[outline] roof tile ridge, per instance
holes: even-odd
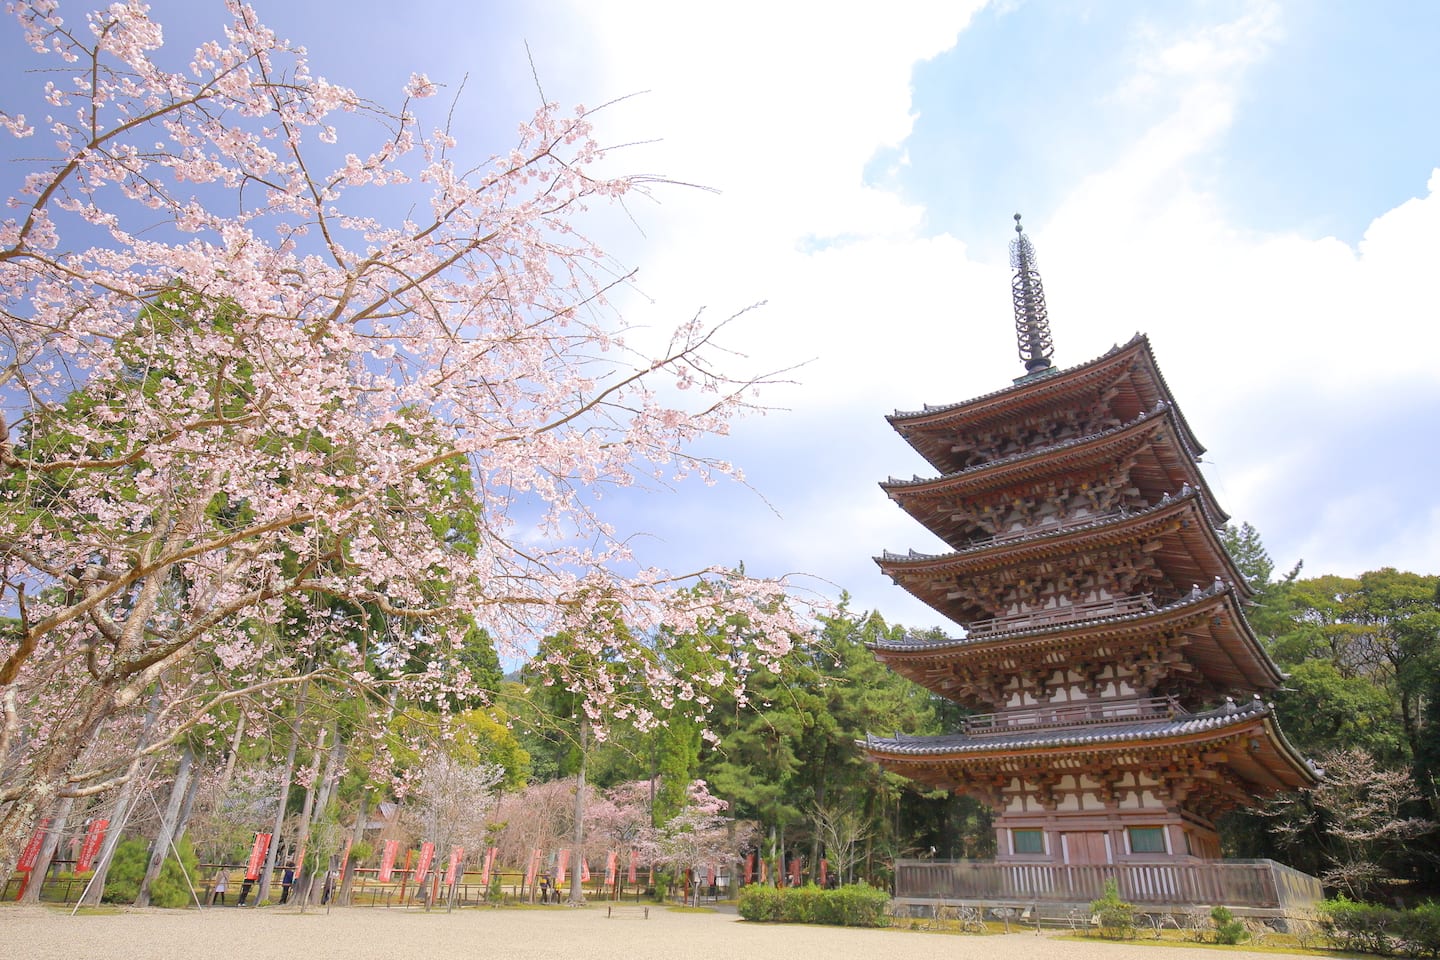
[[[995,547],[997,543],[1003,543],[1007,548],[1091,531],[1152,515],[1187,499],[1197,499],[1201,515],[1205,515],[1203,500],[1199,500],[1199,489],[1186,485],[1179,494],[1166,493],[1156,502],[1138,510],[1122,509],[1096,517],[1092,522],[1057,528],[1038,530],[998,541],[993,539],[976,542],[964,548],[931,554],[910,549],[903,553],[884,550],[880,556],[871,558],[878,563],[884,561],[933,560],[964,557]]]
[[[1006,456],[926,479],[917,476],[908,481],[892,477],[880,484],[881,488],[912,486],[934,483],[993,468],[1012,465],[1028,458],[1036,458],[1071,449],[1082,444],[1113,437],[1147,422],[1153,422],[1156,416],[1175,409],[1175,405],[1162,400],[1151,410],[1140,412],[1133,420],[1097,432],[1010,454]],[[1183,447],[1184,440],[1182,435],[1180,441]]]
[[[1053,380],[1083,370],[1087,367],[1096,365],[1141,343],[1148,347],[1148,338],[1142,333],[1137,333],[1123,345],[1116,344],[1099,356],[1067,368],[1055,369],[1045,377],[1019,384],[1012,384],[965,400],[944,404],[922,404],[921,410],[903,411],[897,408],[892,414],[886,415],[887,421],[902,420],[954,409],[997,397],[1007,393],[1023,391],[1035,383]],[[1152,363],[1159,375],[1158,364],[1154,363],[1152,351]]]

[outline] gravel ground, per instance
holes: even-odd
[[[0,958],[19,960],[273,960],[292,957],[307,960],[453,960],[494,957],[509,960],[723,960],[764,957],[792,960],[872,960],[891,957],[912,960],[1198,960],[1216,955],[1189,948],[1036,937],[1034,933],[984,936],[747,923],[732,914],[676,912],[652,907],[648,921],[631,905],[609,920],[602,904],[580,909],[468,909],[451,913],[371,908],[313,909],[303,915],[289,908],[242,909],[216,908],[203,911],[128,910],[118,913],[74,916],[45,907],[5,905],[0,906]],[[1273,960],[1278,955],[1226,948],[1227,960]]]

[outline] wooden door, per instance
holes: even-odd
[[[1105,864],[1110,862],[1105,841],[1107,835],[1102,831],[1087,831],[1083,832],[1067,832],[1062,835],[1067,863],[1078,865]]]

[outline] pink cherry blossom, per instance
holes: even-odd
[[[55,110],[31,170],[6,169],[0,227],[0,334],[5,424],[0,433],[0,601],[16,622],[0,641],[0,883],[34,819],[54,797],[100,794],[123,779],[134,749],[105,733],[130,721],[151,690],[165,693],[148,756],[209,723],[222,706],[274,708],[277,691],[310,681],[380,705],[402,698],[433,706],[468,689],[456,652],[465,630],[479,624],[513,657],[551,633],[587,638],[555,665],[601,723],[629,683],[650,687],[658,703],[736,687],[755,663],[783,655],[811,622],[783,585],[717,569],[671,572],[646,567],[593,494],[614,487],[739,475],[732,466],[695,453],[694,443],[755,408],[754,389],[770,376],[723,370],[729,321],[686,320],[659,357],[630,352],[604,292],[622,271],[577,230],[576,211],[660,186],[648,178],[600,175],[592,114],[544,104],[506,147],[478,164],[446,135],[424,136],[410,112],[388,113],[309,71],[303,49],[278,38],[239,0],[227,0],[228,25],[171,68],[162,30],[136,0],[66,20],[53,0],[18,0],[9,6],[40,67],[69,64],[32,94]],[[674,633],[704,635],[715,669],[677,679],[655,649]],[[370,140],[337,154],[323,144],[357,128],[340,113],[373,119]],[[29,137],[32,121],[0,101],[0,136]],[[414,221],[376,220],[380,192],[399,195]],[[19,97],[29,64],[14,64],[0,98]],[[404,91],[412,99],[434,94],[436,85],[417,72]],[[593,632],[607,618],[628,629]],[[591,670],[600,652],[615,670]]]

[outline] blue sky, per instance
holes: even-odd
[[[1383,566],[1440,573],[1436,279],[1440,253],[1439,4],[1245,0],[946,3],[544,3],[420,0],[399,4],[257,1],[262,20],[310,48],[315,72],[391,104],[412,69],[463,92],[456,113],[462,146],[478,159],[503,148],[537,101],[529,57],[548,98],[591,106],[635,93],[597,116],[602,141],[642,144],[614,152],[614,167],[704,184],[718,193],[670,188],[590,225],[591,236],[640,272],[636,291],[621,303],[628,319],[659,331],[703,308],[721,317],[766,300],[736,326],[730,341],[757,371],[808,361],[792,386],[772,391],[772,413],[744,421],[714,451],[743,465],[752,487],[684,484],[677,491],[619,498],[620,527],[646,536],[647,560],[677,568],[742,562],[754,574],[807,574],[810,588],[915,627],[942,621],[880,575],[870,558],[884,549],[935,549],[937,544],[880,493],[879,480],[929,471],[882,419],[890,411],[966,399],[1002,387],[1022,371],[1013,346],[1006,244],[1018,209],[1038,250],[1060,366],[1079,364],[1143,330],[1207,454],[1204,469],[1224,508],[1257,526],[1279,567],[1350,575]],[[159,0],[152,7],[176,44],[207,36],[224,17],[219,0]],[[0,55],[15,49],[10,27]]]

